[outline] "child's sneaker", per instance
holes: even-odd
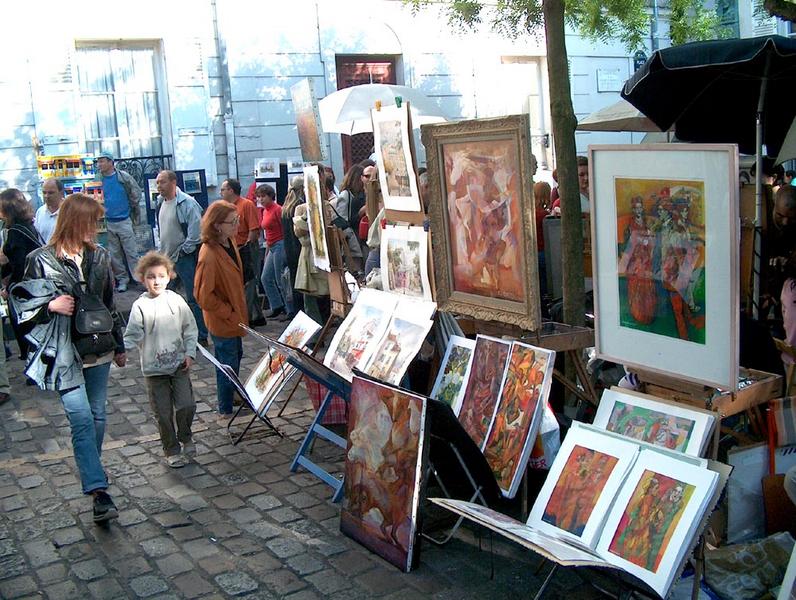
[[[186,458],[181,455],[183,454],[177,454],[170,456],[166,457],[166,461],[169,467],[174,468],[180,468],[186,466],[187,464]]]
[[[196,447],[194,441],[189,441],[182,444],[182,451],[184,455],[191,456],[196,456]]]

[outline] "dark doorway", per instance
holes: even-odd
[[[337,85],[338,90],[357,85],[372,83],[396,84],[396,58],[392,56],[363,55],[338,55],[336,59]],[[374,141],[372,133],[362,133],[351,136],[342,135],[342,148],[345,173],[354,164],[369,157],[372,151]]]

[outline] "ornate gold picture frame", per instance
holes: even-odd
[[[421,130],[427,158],[435,281],[439,309],[472,317],[481,320],[509,323],[532,331],[540,325],[540,300],[530,154],[530,122],[527,114],[506,117],[423,125]]]

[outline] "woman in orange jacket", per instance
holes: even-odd
[[[238,226],[238,212],[233,204],[220,200],[212,203],[203,217],[201,225],[201,237],[203,244],[199,253],[194,284],[194,295],[202,310],[204,319],[213,342],[215,356],[220,363],[228,365],[238,374],[242,355],[242,338],[245,334],[238,324],[248,325],[248,312],[245,300],[242,263],[234,240]],[[219,420],[228,421],[232,416],[234,387],[225,375],[217,370],[217,392]]]

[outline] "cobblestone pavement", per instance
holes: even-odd
[[[54,600],[97,598],[289,598],[295,600],[318,598],[394,598],[399,599],[532,598],[550,567],[544,566],[537,575],[538,558],[514,545],[484,536],[480,551],[475,531],[465,528],[444,548],[422,543],[420,567],[409,574],[402,573],[339,532],[339,506],[330,502],[330,488],[305,472],[290,473],[288,468],[312,416],[303,386],[282,417],[273,420],[286,437],[267,435],[263,425],[256,425],[238,446],[233,446],[224,428],[214,422],[215,377],[206,360],[199,358],[192,377],[198,408],[195,430],[198,454],[189,466],[174,471],[164,464],[155,425],[147,402],[136,354],[132,352],[127,368],[112,368],[108,402],[108,423],[103,459],[111,479],[111,491],[121,514],[106,530],[92,524],[90,500],[82,495],[71,450],[68,424],[56,394],[25,386],[21,360],[8,361],[13,399],[0,409],[0,598],[49,598]],[[549,597],[589,598],[578,579],[565,573],[556,577]],[[343,452],[320,441],[313,456],[339,472]],[[247,375],[264,349],[253,339],[245,340],[242,373]],[[276,335],[281,324],[270,325],[262,330]]]

